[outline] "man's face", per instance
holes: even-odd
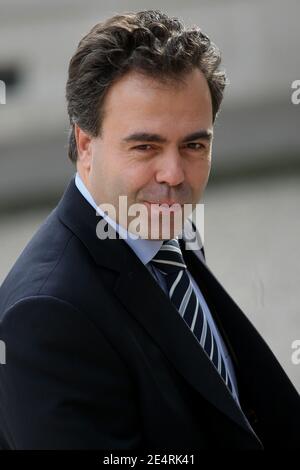
[[[129,72],[112,85],[105,98],[105,114],[102,124],[101,137],[91,138],[77,127],[76,136],[79,157],[77,163],[78,171],[97,204],[110,203],[116,208],[116,221],[124,225],[119,216],[119,196],[127,196],[127,207],[133,204],[141,203],[147,218],[141,219],[148,223],[146,234],[142,231],[142,238],[163,238],[160,224],[159,236],[151,237],[151,221],[159,204],[180,203],[182,213],[184,204],[195,204],[199,202],[208,180],[211,162],[212,128],[212,108],[210,92],[206,79],[197,68],[184,77],[184,83],[163,84],[149,77],[145,77],[137,72]],[[166,238],[173,238],[176,234],[172,225],[174,213],[166,205],[166,213],[169,213],[170,235]],[[124,228],[130,228],[131,216]]]

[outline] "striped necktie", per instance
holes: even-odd
[[[173,239],[164,241],[158,253],[152,258],[151,263],[164,274],[170,299],[191,330],[219,373],[230,391],[232,395],[234,395],[232,383],[225,363],[222,355],[219,349],[215,338],[204,313],[199,302],[187,272],[187,267],[184,261],[180,247],[177,239]]]

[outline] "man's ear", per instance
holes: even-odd
[[[74,131],[77,147],[77,151],[78,155],[77,162],[81,166],[86,170],[89,171],[91,166],[92,160],[92,152],[91,141],[92,137],[88,133],[84,131],[76,124],[74,124]]]

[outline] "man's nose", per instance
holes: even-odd
[[[159,183],[166,183],[171,186],[175,186],[183,182],[184,180],[183,161],[181,156],[179,152],[174,150],[160,156],[162,157],[159,160],[158,167],[156,173],[156,181]]]

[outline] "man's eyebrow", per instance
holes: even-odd
[[[143,132],[137,132],[128,136],[123,139],[123,142],[136,142],[140,141],[147,142],[151,142],[166,143],[167,141],[168,140],[158,134]]]
[[[200,130],[195,132],[184,137],[183,142],[182,140],[183,143],[200,139],[205,139],[203,140],[211,141],[213,136],[213,131],[209,129],[208,130],[202,129]]]
[[[149,142],[166,143],[167,139],[159,134],[143,132],[138,132],[131,134],[121,140],[126,143],[131,142]],[[212,139],[213,134],[212,130],[201,129],[201,130],[192,133],[184,137],[182,141],[184,143],[195,140],[202,139],[209,141]]]

